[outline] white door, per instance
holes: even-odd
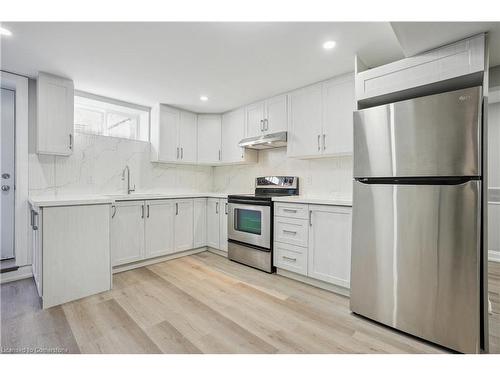
[[[43,154],[61,155],[65,156],[70,155],[73,151],[74,119],[74,88],[73,81],[44,73],[40,73],[38,77],[37,84],[37,152]]]
[[[297,157],[307,157],[316,156],[321,154],[322,118],[322,86],[319,84],[294,91],[289,94],[289,114],[290,118],[288,132],[288,146],[287,148],[288,156]]]
[[[206,246],[207,240],[207,199],[205,198],[194,199],[194,248]]]
[[[309,233],[308,268],[308,276],[317,279],[344,287],[349,288],[350,282],[351,238],[351,207],[346,207],[332,206],[310,205],[310,216],[311,214]]]
[[[111,231],[111,251],[112,265],[114,266],[128,263],[140,260],[144,258],[144,201],[131,201],[129,202],[118,202],[112,208]]]
[[[287,130],[288,118],[287,95],[281,95],[268,99],[266,102],[266,121],[264,127],[266,133],[273,133]]]
[[[180,155],[180,161],[188,163],[196,163],[197,159],[197,115],[189,112],[181,111],[180,114],[179,139]]]
[[[219,216],[220,220],[219,237],[219,249],[223,251],[228,251],[228,203],[227,199],[219,199]]]
[[[172,200],[154,200],[152,201],[146,201],[145,214],[145,258],[151,258],[172,253],[175,251],[174,240],[174,225],[175,205]]]
[[[177,161],[180,157],[180,150],[178,146],[178,131],[180,120],[180,115],[178,110],[164,105],[160,105],[159,112],[159,127],[158,131],[159,135],[158,146],[158,161],[169,162]]]
[[[355,109],[355,86],[353,74],[349,74],[324,83],[323,86],[323,129],[322,142],[323,154],[335,155],[342,154],[349,154],[353,152],[353,112]]]
[[[14,226],[15,204],[15,191],[14,187],[15,179],[15,91],[5,89],[1,88],[1,104],[0,108],[1,118],[0,161],[1,185],[0,209],[1,213],[0,219],[1,253],[1,260],[14,258]]]
[[[194,235],[193,231],[194,219],[194,204],[192,198],[187,200],[176,200],[175,203],[176,207],[175,208],[175,245],[174,247],[176,252],[192,249],[194,246]]]
[[[264,125],[263,121],[265,117],[265,102],[263,101],[261,102],[255,103],[247,106],[245,110],[245,116],[246,128],[245,137],[252,137],[257,136],[262,134],[264,130]]]
[[[219,242],[220,230],[220,204],[219,199],[215,198],[208,198],[207,201],[207,246],[217,249],[219,249],[220,241]]]
[[[244,109],[238,109],[238,110],[227,113],[222,116],[221,146],[222,158],[222,162],[230,163],[243,161],[244,153],[244,149],[238,146],[238,144],[244,137]]]
[[[221,115],[198,115],[198,161],[201,163],[219,163],[221,156]]]

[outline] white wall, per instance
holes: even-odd
[[[126,181],[121,181],[121,174],[125,165],[129,165],[131,172],[131,182],[136,184],[137,191],[188,192],[205,192],[211,190],[213,175],[212,167],[200,166],[165,165],[150,162],[149,149],[149,143],[116,138],[90,135],[77,134],[75,136],[75,145],[73,154],[68,157],[40,155],[33,153],[29,155],[30,189],[30,195],[49,195],[56,194],[60,195],[83,194],[113,194],[126,192]]]
[[[317,196],[346,199],[352,199],[352,157],[346,157],[322,159],[299,160],[286,157],[286,148],[259,151],[259,163],[254,165],[215,167],[213,189],[217,192],[252,193],[255,186],[255,177],[270,175],[287,175],[299,177],[299,187],[301,195]]]

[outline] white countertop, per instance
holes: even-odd
[[[146,193],[133,193],[129,195],[124,194],[96,195],[62,195],[31,197],[30,196],[29,201],[33,206],[40,207],[48,207],[63,206],[80,205],[103,204],[111,204],[117,201],[136,200],[170,199],[195,198],[201,198],[205,197],[210,198],[227,198],[228,193],[187,193],[183,194],[179,193]]]
[[[311,204],[329,205],[344,206],[352,206],[352,200],[348,199],[337,199],[325,197],[315,196],[303,196],[299,195],[296,196],[272,197],[273,201],[280,202],[294,203]]]

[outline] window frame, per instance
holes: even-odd
[[[130,113],[122,112],[114,108],[110,108],[108,109],[90,105],[89,106],[81,105],[82,109],[86,107],[90,110],[101,112],[103,116],[103,120],[101,132],[100,134],[92,132],[77,131],[74,123],[75,133],[97,136],[123,139],[131,141],[144,142],[151,143],[151,107],[149,107],[119,100],[90,93],[78,90],[75,90],[74,94],[75,98],[79,97],[96,101],[108,104],[112,106],[118,106],[132,109],[132,110],[144,112],[147,116],[147,135],[146,139],[137,139],[141,132],[142,118],[141,120],[142,115],[139,113],[130,115]],[[135,118],[138,125],[135,130],[135,138],[128,138],[105,134],[103,134],[105,130],[106,134],[109,130],[107,126],[107,121],[108,114],[115,114]],[[77,105],[75,99],[75,108]]]

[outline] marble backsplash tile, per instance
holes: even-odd
[[[75,134],[75,144],[73,154],[69,157],[29,154],[30,190],[30,195],[109,194],[123,193],[126,189],[126,182],[121,179],[122,172],[126,164],[130,167],[131,175],[131,183],[136,185],[137,191],[188,192],[203,192],[212,190],[213,168],[208,166],[190,166],[150,163],[149,143],[118,138],[79,134]]]
[[[281,148],[259,152],[259,161],[256,165],[226,166],[216,167],[214,173],[213,192],[227,192],[250,193],[254,190],[255,177],[270,175],[290,175],[299,177],[299,187],[301,195],[324,197],[335,199],[352,199],[352,156],[331,158],[302,160],[286,157],[286,149]]]

